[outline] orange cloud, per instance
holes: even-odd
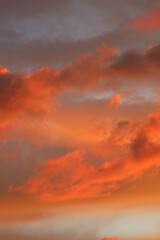
[[[148,11],[143,14],[132,19],[125,25],[129,28],[137,29],[142,31],[156,29],[160,27],[160,8],[158,3],[155,3]]]
[[[159,63],[160,45],[156,46],[149,49],[143,54],[137,51],[126,52],[117,56],[117,50],[112,48],[108,48],[103,44],[96,49],[94,54],[85,54],[81,56],[73,63],[66,66],[60,70],[48,68],[42,68],[33,73],[26,76],[19,73],[12,73],[1,66],[0,77],[0,138],[4,140],[8,130],[11,136],[13,132],[16,134],[23,135],[26,140],[30,134],[33,142],[37,142],[41,140],[52,142],[54,138],[57,145],[65,142],[68,147],[75,147],[77,143],[81,143],[80,146],[94,144],[102,140],[105,136],[106,130],[103,128],[95,134],[93,125],[91,121],[101,125],[101,120],[98,122],[97,114],[100,116],[107,114],[103,112],[105,106],[105,102],[101,112],[99,106],[88,109],[84,111],[78,110],[71,106],[72,110],[67,111],[64,106],[61,112],[61,119],[58,119],[55,113],[60,108],[56,101],[59,94],[63,95],[68,90],[75,88],[82,92],[94,85],[98,87],[97,85],[102,83],[105,89],[119,91],[118,87],[129,85],[128,79],[131,78],[133,82],[142,81],[150,81],[152,78],[152,84],[156,83],[159,78]],[[116,94],[108,105],[111,106],[117,106],[122,97],[122,94]],[[107,123],[106,129],[110,129],[112,124]],[[106,122],[106,116],[103,116],[102,120]],[[90,114],[92,110],[95,114]],[[73,145],[69,145],[72,140]],[[85,127],[89,125],[91,127]]]
[[[43,68],[29,75],[25,76],[19,74],[15,74],[10,72],[4,68],[1,67],[0,76],[0,80],[1,94],[0,98],[1,102],[0,107],[4,114],[15,113],[12,115],[19,114],[32,114],[30,115],[42,114],[50,109],[53,105],[55,95],[68,89],[73,88],[84,89],[96,84],[100,80],[105,79],[104,81],[111,89],[117,87],[117,80],[113,79],[116,77],[118,78],[122,77],[128,78],[129,76],[133,78],[138,77],[158,76],[160,70],[159,65],[160,46],[153,47],[147,50],[145,54],[142,54],[137,50],[126,52],[116,57],[117,52],[118,51],[112,48],[108,48],[103,44],[97,48],[96,52],[92,55],[86,54],[81,55],[73,64],[69,64],[60,70],[48,68]],[[118,95],[117,95],[114,101],[118,101]],[[111,84],[110,78],[113,78]],[[122,80],[120,84],[124,84]]]
[[[14,74],[15,73],[10,72],[5,68],[1,66],[0,69],[0,113],[1,117],[0,122],[0,128],[1,126],[0,135],[3,139],[5,135],[3,126],[12,125],[14,121],[18,119],[22,116],[29,117],[33,119],[36,117],[41,117],[48,115],[52,115],[54,111],[54,106],[53,106],[56,94],[64,91],[68,88],[80,88],[82,89],[94,84],[99,80],[102,73],[101,66],[103,63],[108,64],[117,52],[116,50],[107,48],[103,45],[96,49],[96,53],[93,55],[85,54],[81,56],[77,59],[75,63],[69,64],[60,71],[55,69],[43,68],[29,75],[25,76],[18,73]]]
[[[0,66],[0,74],[4,74],[9,73],[9,70],[8,69],[3,67],[4,66]]]
[[[107,105],[107,109],[112,106],[118,106],[119,101],[121,100],[123,95],[121,94],[116,94]]]
[[[145,54],[142,54],[137,50],[126,52],[116,57],[117,52],[118,51],[112,48],[108,48],[103,44],[98,47],[93,55],[87,54],[81,55],[73,64],[69,64],[60,70],[48,68],[43,68],[27,76],[12,73],[2,67],[0,71],[0,87],[1,91],[0,100],[0,111],[2,118],[7,119],[13,118],[21,115],[30,116],[42,116],[46,113],[53,111],[53,103],[57,94],[71,88],[77,88],[82,90],[96,84],[99,80],[103,80],[107,89],[117,88],[117,80],[121,87],[124,83],[124,81],[118,79],[124,77],[127,81],[128,77],[136,80],[141,78],[146,77],[146,81],[149,77],[154,76],[156,82],[156,79],[159,75],[160,70],[159,63],[160,46],[153,47],[147,50]],[[120,95],[118,95],[111,101],[111,105],[117,103],[120,99]]]
[[[130,178],[136,178],[144,173],[147,169],[151,169],[154,165],[158,169],[160,166],[160,143],[159,139],[160,135],[160,110],[157,110],[149,115],[147,123],[139,123],[131,125],[129,122],[121,122],[114,128],[106,141],[104,141],[90,150],[86,150],[80,149],[69,153],[57,159],[50,159],[43,164],[40,169],[35,171],[34,175],[27,180],[23,186],[12,188],[35,196],[46,201],[56,201],[70,199],[92,198],[111,195],[118,187],[118,183]]]
[[[54,69],[48,68],[43,68],[29,75],[25,76],[19,74],[15,74],[10,72],[6,69],[2,67],[0,69],[0,82],[1,92],[0,101],[1,99],[0,109],[7,114],[11,113],[18,114],[32,114],[30,115],[42,114],[50,109],[53,105],[55,94],[56,94],[69,88],[78,88],[83,89],[97,83],[105,74],[103,68],[108,66],[118,51],[112,48],[108,48],[103,44],[97,48],[96,52],[92,55],[88,54],[84,54],[79,57],[73,64],[70,63],[61,70]]]

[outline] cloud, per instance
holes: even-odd
[[[56,94],[65,90],[69,88],[76,88],[83,89],[95,84],[103,75],[103,67],[108,65],[113,58],[117,52],[117,50],[110,48],[106,48],[106,45],[101,45],[96,51],[94,55],[86,54],[81,55],[72,65],[71,63],[66,66],[61,70],[54,69],[48,68],[43,68],[29,75],[24,76],[20,73],[13,73],[9,72],[5,67],[1,67],[0,72],[0,82],[1,92],[0,101],[1,99],[0,107],[0,111],[3,112],[3,115],[20,115],[24,114],[37,115],[41,115],[50,110],[53,106],[54,98]]]
[[[144,76],[146,80],[150,79],[148,78],[155,75],[155,74],[159,74],[160,69],[159,66],[159,60],[158,55],[160,51],[160,45],[158,45],[150,48],[143,54],[139,52],[141,51],[137,50],[130,50],[121,55],[117,57],[110,67],[110,72],[111,76],[115,76],[135,78],[139,79],[139,77],[144,78]]]
[[[24,112],[30,112],[30,114],[38,113],[42,113],[48,110],[51,105],[53,104],[55,95],[68,89],[73,88],[77,88],[82,90],[97,84],[98,81],[103,80],[107,88],[114,89],[118,84],[123,85],[125,81],[117,79],[124,77],[126,80],[129,76],[132,79],[136,77],[135,81],[136,81],[144,77],[148,78],[152,76],[158,77],[160,71],[159,64],[159,59],[160,45],[150,48],[143,55],[137,50],[128,51],[116,57],[117,52],[118,51],[112,48],[108,48],[103,44],[98,47],[93,55],[87,54],[81,55],[74,63],[70,63],[60,70],[45,67],[38,70],[37,71],[25,76],[19,73],[13,73],[1,67],[0,77],[1,95],[1,110],[5,110],[5,112]]]
[[[126,25],[126,27],[140,30],[141,31],[157,29],[160,27],[160,7],[158,3],[154,3],[152,7],[145,12],[145,13],[130,20]]]
[[[126,0],[121,0],[121,12],[115,0],[83,1],[67,1],[49,0],[36,2],[20,0],[2,0],[0,12],[0,57],[0,94],[0,185],[1,209],[0,226],[2,239],[48,239],[84,239],[121,240],[115,236],[124,237],[134,234],[133,223],[137,223],[137,229],[143,227],[146,216],[138,222],[135,217],[134,221],[123,220],[120,214],[129,216],[128,206],[139,199],[138,192],[143,203],[147,194],[153,203],[159,198],[160,146],[160,111],[155,96],[158,96],[160,71],[160,45],[155,45],[159,35],[159,5],[153,5],[152,9],[146,10],[154,0],[137,0],[130,2]],[[129,223],[126,236],[126,223]],[[111,20],[103,23],[102,19]],[[145,119],[147,112],[151,113]],[[152,33],[156,34],[155,40]],[[145,227],[140,232],[145,232]]]
[[[118,106],[119,102],[122,98],[123,94],[116,94],[110,101],[107,105],[107,109],[110,107],[114,106]]]
[[[5,139],[6,133],[10,127],[17,129],[17,123],[19,127],[27,123],[26,119],[31,119],[30,126],[35,119],[43,124],[39,119],[53,119],[56,109],[55,100],[59,94],[63,95],[67,91],[76,89],[82,92],[86,91],[92,87],[97,88],[102,84],[103,90],[114,91],[118,92],[123,88],[132,84],[148,82],[148,83],[156,86],[160,72],[159,63],[160,45],[147,49],[146,53],[141,53],[137,50],[134,50],[120,54],[119,55],[117,50],[113,48],[108,48],[103,44],[101,44],[92,55],[87,53],[80,56],[77,59],[74,63],[70,63],[61,69],[56,69],[45,67],[25,76],[22,72],[13,73],[4,67],[0,66],[0,112],[1,116],[0,123],[0,133],[1,139]],[[118,104],[122,95],[115,92],[115,97],[110,101],[109,106]],[[92,137],[87,137],[87,133],[83,136],[83,130],[80,136],[82,141],[84,136],[90,141]],[[39,133],[35,135],[40,136]],[[57,133],[58,129],[55,130]],[[128,78],[132,80],[131,82]],[[66,130],[63,131],[67,133]]]
[[[123,24],[129,20],[130,16],[134,17],[146,10],[154,1],[152,0],[138,2],[140,1],[129,2],[125,0],[121,0],[121,7],[122,11],[119,11],[116,1],[102,0],[100,2],[94,1],[86,1],[85,8],[77,1],[66,0],[66,2],[54,0],[47,0],[45,4],[41,0],[38,2],[28,1],[28,5],[24,0],[6,1],[1,1],[0,18],[1,19],[0,32],[1,37],[0,42],[0,63],[13,71],[17,71],[20,69],[25,69],[30,73],[41,66],[54,67],[62,67],[68,62],[73,61],[81,54],[85,52],[89,53],[93,53],[94,49],[104,42],[107,46],[117,48],[121,50],[127,49],[131,47],[139,47],[144,49],[148,45],[157,43],[155,38],[154,42],[151,35],[146,32],[142,34],[143,33],[133,31],[130,29],[124,29]],[[108,23],[102,24],[102,19],[107,17],[112,17],[112,21]]]
[[[3,10],[3,12],[1,8],[0,13],[0,17],[1,21],[5,21],[22,20],[34,17],[38,17],[38,15],[43,14],[49,11],[56,11],[61,9],[61,10],[69,6],[71,2],[71,0],[66,0],[65,2],[61,1],[53,0],[47,0],[45,4],[44,3],[42,0],[40,0],[38,4],[36,2],[32,2],[31,0],[28,1],[28,4],[26,4],[25,0],[19,1],[20,0],[15,0],[14,3],[12,1],[8,0],[6,1],[2,0],[1,3]]]
[[[159,160],[160,152],[159,132],[156,130],[160,129],[160,111],[158,110],[150,114],[146,123],[137,123],[132,125],[127,122],[119,122],[116,127],[112,130],[110,135],[106,141],[103,141],[89,151],[84,149],[80,149],[76,150],[56,159],[49,159],[25,182],[23,186],[15,187],[14,189],[37,197],[46,201],[55,201],[71,199],[93,198],[111,195],[118,187],[118,183],[130,178],[132,179],[142,175],[148,169],[150,169],[154,166],[159,169],[160,164]],[[97,165],[93,164],[97,158]]]
[[[154,45],[154,42],[150,40],[150,36],[147,32],[143,33],[139,32],[135,35],[135,31],[123,29],[114,31],[108,31],[98,36],[94,37],[90,37],[86,39],[81,39],[75,40],[66,38],[53,41],[52,39],[43,41],[39,38],[31,41],[23,42],[17,32],[13,34],[12,32],[4,31],[2,28],[1,33],[3,37],[0,49],[0,63],[13,71],[17,71],[20,69],[24,69],[30,73],[34,71],[38,68],[48,66],[46,67],[57,68],[63,67],[69,62],[74,62],[77,57],[84,53],[93,53],[97,47],[104,43],[109,47],[119,48],[121,52],[131,48],[140,48],[145,49],[150,44]],[[142,39],[145,39],[145,43],[142,44]],[[13,39],[11,40],[7,39]]]
[[[100,239],[103,240],[120,240],[120,238],[102,238],[104,239]]]

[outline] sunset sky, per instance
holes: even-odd
[[[0,0],[0,239],[7,240],[160,240],[160,40],[160,1],[148,0]]]

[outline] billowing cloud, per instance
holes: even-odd
[[[98,48],[93,56],[89,54],[85,54],[79,57],[74,64],[69,64],[60,71],[55,69],[43,68],[31,74],[26,76],[22,76],[21,74],[15,74],[11,73],[5,68],[1,67],[0,77],[1,93],[1,109],[5,109],[5,111],[17,111],[21,112],[28,111],[31,113],[45,111],[48,105],[53,103],[55,94],[58,92],[63,91],[67,88],[80,88],[82,89],[94,84],[101,78],[103,77],[103,72],[104,64],[107,66],[110,62],[117,52],[117,50],[107,48],[103,45]]]
[[[70,88],[78,88],[82,90],[96,84],[98,81],[103,79],[107,89],[112,89],[117,87],[117,83],[123,85],[123,80],[120,81],[114,78],[136,78],[135,82],[141,78],[155,77],[155,83],[159,74],[159,56],[160,46],[153,47],[149,49],[143,54],[142,54],[136,50],[127,52],[116,57],[117,52],[118,51],[112,48],[108,48],[103,44],[97,48],[96,52],[92,55],[86,54],[81,55],[73,64],[69,64],[60,70],[48,68],[43,68],[29,75],[24,76],[20,74],[15,74],[10,72],[4,68],[1,67],[0,79],[1,91],[1,111],[4,110],[6,114],[14,111],[14,115],[17,112],[21,113],[26,112],[30,112],[30,114],[42,113],[48,110],[53,104],[55,95],[58,93]]]
[[[134,124],[132,126],[127,122],[122,122],[118,123],[107,140],[101,143],[90,151],[80,149],[69,153],[57,159],[50,159],[43,164],[26,182],[23,186],[14,188],[26,193],[37,196],[46,201],[54,201],[70,199],[89,198],[109,195],[118,188],[117,183],[129,178],[136,178],[144,173],[144,171],[154,166],[159,168],[160,164],[159,160],[160,152],[159,132],[157,131],[160,127],[160,113],[159,110],[150,114],[148,121],[145,123]],[[97,159],[97,164],[95,164],[95,159]]]

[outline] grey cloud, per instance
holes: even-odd
[[[123,30],[121,31],[117,31],[107,32],[99,36],[91,38],[84,40],[75,41],[70,39],[57,40],[53,42],[49,41],[45,41],[38,39],[33,41],[29,41],[25,43],[21,43],[11,48],[0,48],[0,63],[12,71],[17,71],[20,69],[24,69],[30,72],[40,67],[44,67],[44,66],[57,68],[62,67],[69,62],[73,62],[78,56],[84,53],[93,53],[98,46],[104,43],[109,47],[114,47],[120,49],[120,51],[127,50],[131,47],[136,49],[137,47],[145,49],[151,42],[150,35],[149,33],[143,34],[139,32],[135,36],[135,33],[127,30]]]
[[[144,1],[133,0],[135,1],[120,0],[117,5],[117,0],[100,0],[86,1],[68,0],[64,1],[52,0],[27,1],[23,0],[2,0],[0,3],[0,32],[1,36],[0,43],[0,64],[6,66],[12,71],[16,71],[20,69],[24,69],[30,72],[42,66],[55,67],[62,67],[67,63],[76,59],[79,55],[87,52],[92,53],[103,41],[109,47],[114,46],[122,51],[128,48],[144,48],[148,45],[156,45],[159,39],[159,34],[157,33],[154,38],[148,33],[143,34],[139,32],[135,32],[124,28],[124,23],[133,17],[144,12],[153,4],[154,0]],[[107,22],[103,22],[104,18],[108,18]],[[121,8],[118,7],[120,3]]]
[[[23,0],[1,0],[0,3],[0,19],[7,22],[13,20],[21,20],[25,18],[36,17],[37,15],[44,14],[51,11],[53,12],[54,11],[66,10],[66,9],[73,0],[64,0],[66,1],[60,0],[40,0],[36,1],[28,0],[29,1]]]

